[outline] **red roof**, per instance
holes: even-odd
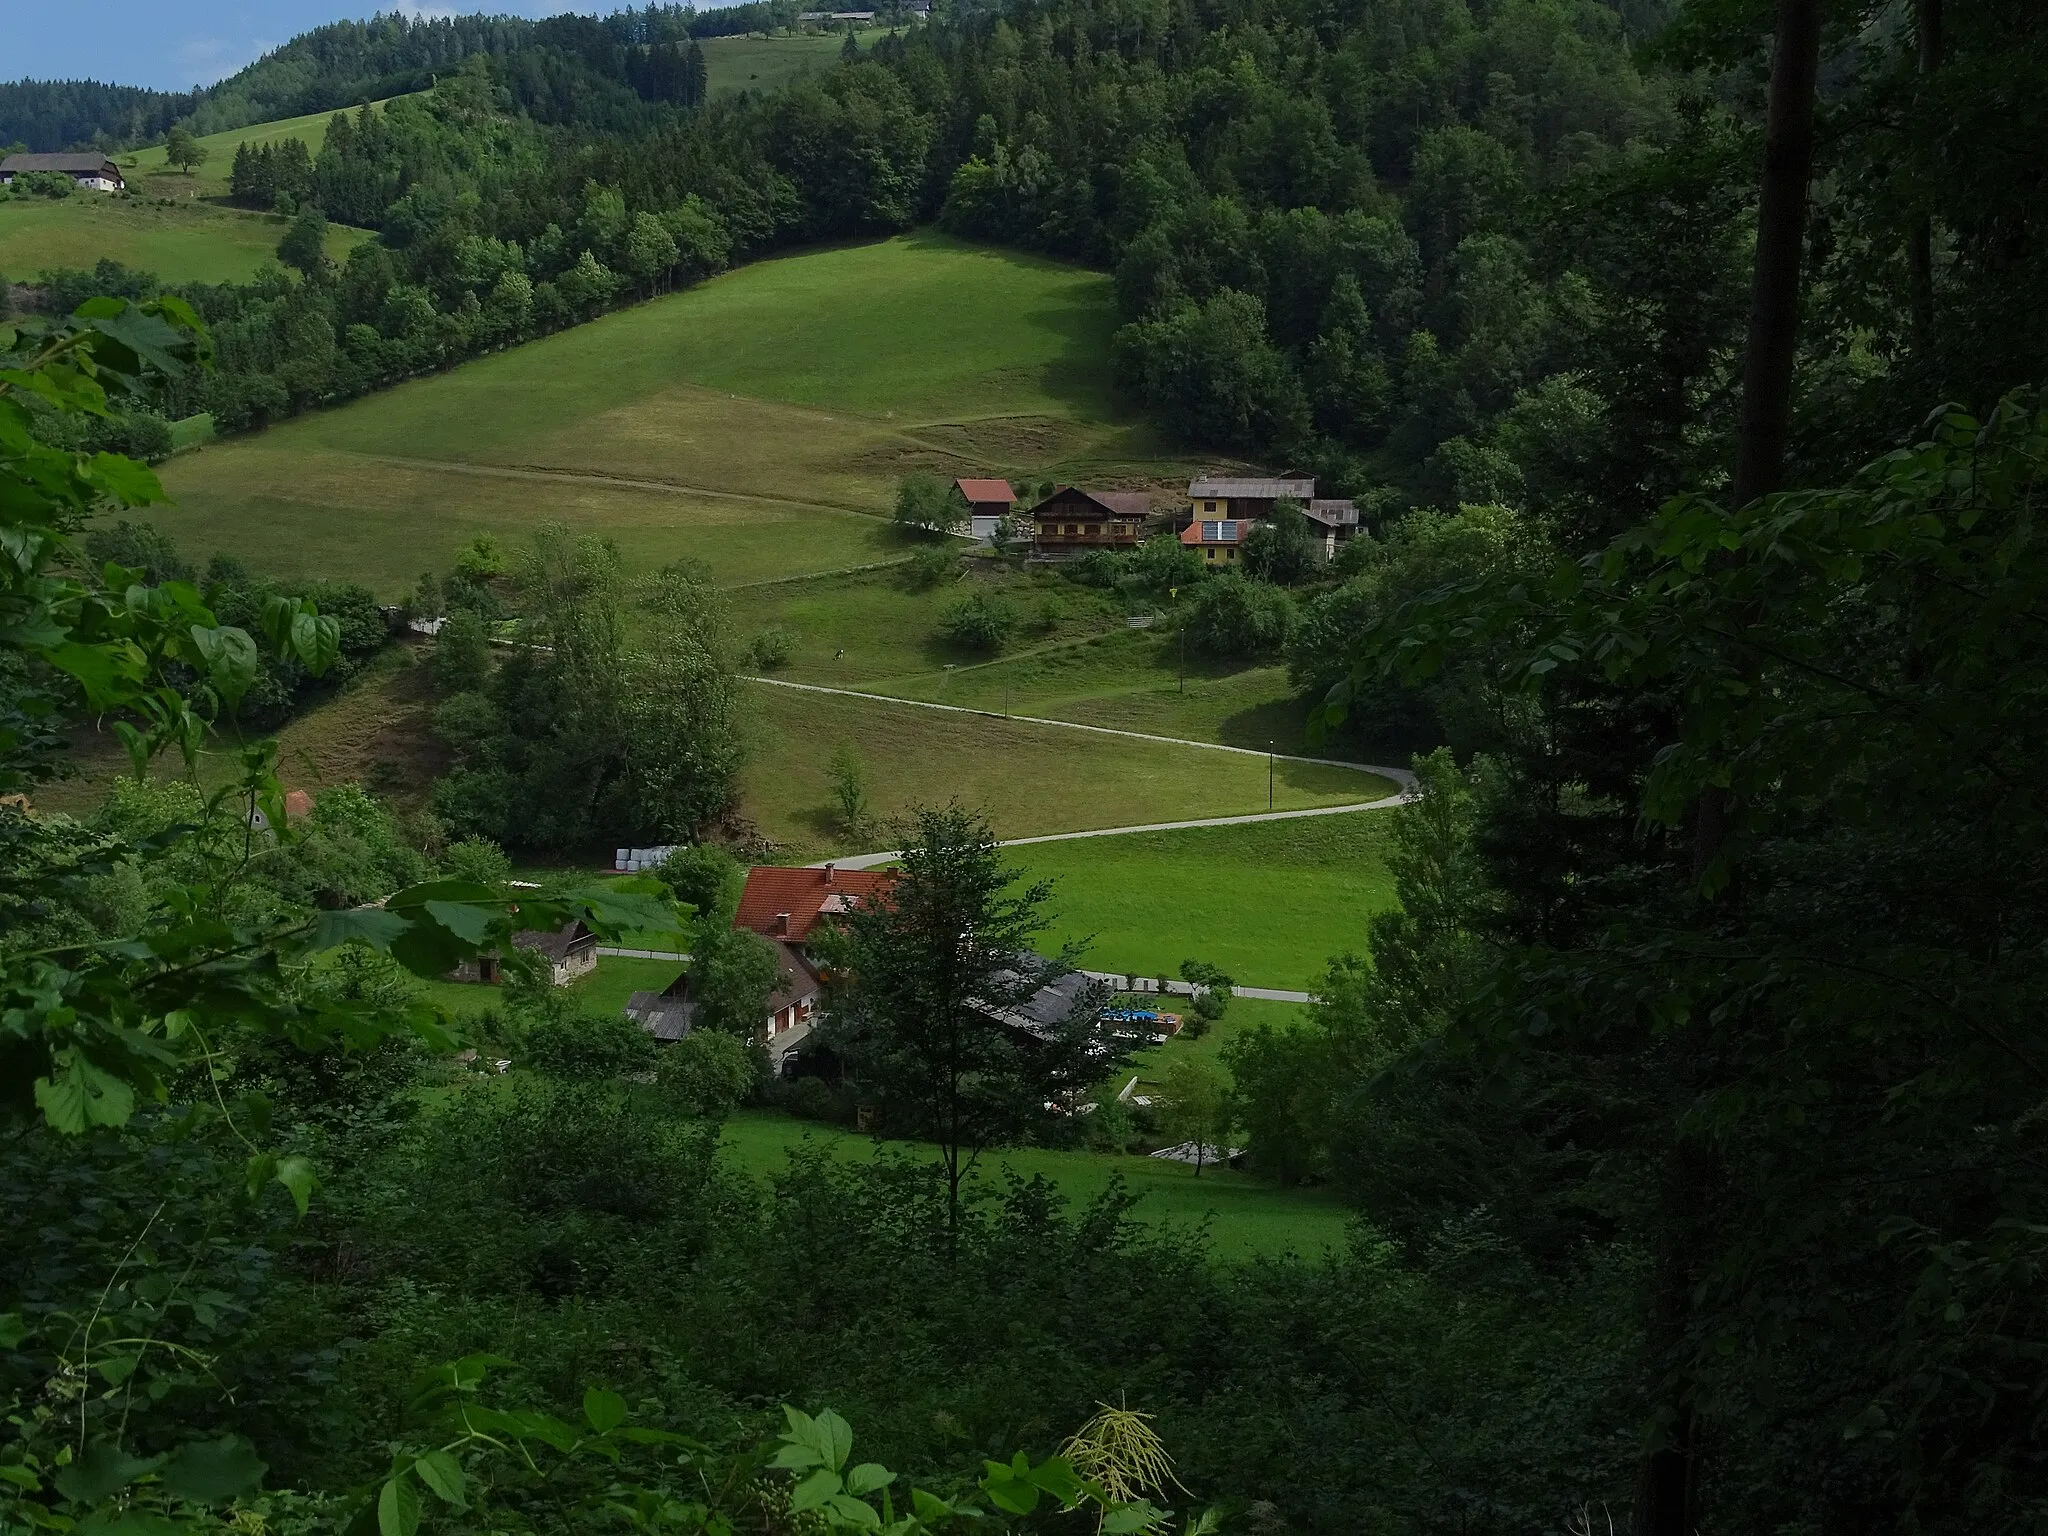
[[[1017,498],[1009,482],[1001,479],[972,479],[960,478],[954,482],[966,500],[973,504],[999,502],[1006,505],[1013,504]]]
[[[291,790],[286,793],[284,800],[284,807],[287,818],[295,820],[311,815],[315,806],[310,795],[302,790]]]
[[[889,872],[759,866],[749,871],[733,926],[752,930],[764,936],[802,944],[821,915],[843,910],[893,884],[894,876]],[[787,932],[778,931],[778,915],[788,914]]]

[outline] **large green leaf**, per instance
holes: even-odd
[[[59,1492],[72,1501],[87,1504],[96,1503],[111,1496],[158,1466],[160,1459],[135,1457],[113,1442],[99,1442],[92,1445],[72,1464],[57,1471],[52,1479]]]
[[[245,1440],[230,1436],[216,1441],[194,1442],[180,1447],[162,1467],[162,1479],[166,1488],[177,1497],[200,1503],[221,1503],[252,1491],[260,1484],[267,1467]]]
[[[597,1388],[589,1388],[584,1395],[584,1409],[587,1420],[598,1434],[608,1434],[624,1423],[627,1411],[624,1399],[614,1392]]]
[[[85,1059],[79,1052],[67,1050],[58,1054],[51,1076],[35,1082],[34,1099],[53,1129],[76,1135],[93,1126],[117,1127],[128,1122],[134,1107],[134,1089],[128,1082]]]
[[[457,1509],[467,1509],[465,1476],[461,1467],[450,1452],[438,1449],[422,1454],[417,1460],[414,1468],[422,1482],[445,1503]]]
[[[409,1475],[400,1473],[387,1479],[379,1494],[377,1502],[377,1522],[381,1536],[415,1536],[421,1520],[421,1504],[419,1495]]]

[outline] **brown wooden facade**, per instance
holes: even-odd
[[[1042,558],[1064,558],[1092,549],[1118,550],[1135,548],[1142,540],[1150,510],[1150,497],[1142,493],[1096,492],[1063,485],[1031,509],[1034,553]]]

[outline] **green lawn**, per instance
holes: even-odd
[[[965,687],[969,674],[984,670],[988,657],[949,645],[937,632],[945,608],[977,591],[1001,595],[1024,621],[1012,649],[1030,653],[1122,627],[1121,608],[1103,596],[1061,581],[1048,572],[982,571],[930,589],[915,590],[907,584],[907,569],[900,569],[779,583],[749,593],[735,612],[742,638],[773,626],[794,637],[790,660],[773,675],[790,680],[1002,709],[1000,691]],[[1048,601],[1057,604],[1059,616],[1046,625]],[[963,686],[957,692],[948,685],[955,677]]]
[[[743,810],[792,862],[888,846],[881,831],[850,839],[838,827],[827,776],[827,762],[840,742],[851,746],[866,766],[875,819],[883,823],[917,803],[940,804],[954,798],[985,813],[999,838],[1266,811],[1268,803],[1268,765],[1262,758],[1064,730],[1028,723],[757,685],[761,734],[743,778]],[[1272,803],[1279,809],[1350,802],[1391,792],[1388,782],[1350,769],[1281,762],[1274,776]]]
[[[1344,1247],[1350,1215],[1338,1201],[1317,1191],[1277,1188],[1245,1174],[1209,1167],[1198,1176],[1190,1166],[1142,1156],[1021,1149],[987,1154],[975,1180],[981,1190],[1000,1191],[1004,1177],[1043,1175],[1077,1205],[1098,1196],[1117,1175],[1140,1200],[1134,1214],[1144,1221],[1190,1228],[1209,1222],[1210,1252],[1227,1261],[1291,1251],[1309,1258]],[[732,1165],[766,1180],[786,1165],[788,1150],[809,1140],[848,1158],[871,1156],[879,1144],[872,1138],[767,1111],[737,1113],[726,1125],[724,1148]]]
[[[1191,957],[1219,965],[1244,985],[1301,990],[1312,988],[1335,953],[1364,950],[1366,915],[1393,905],[1392,881],[1384,861],[1393,812],[1379,812],[1044,844],[1005,850],[1005,858],[1032,876],[1055,881],[1053,942],[1089,941],[1088,968],[1137,974],[1177,976],[1181,962]]]
[[[1301,1021],[1308,1012],[1308,1006],[1295,1003],[1238,997],[1231,1000],[1224,1018],[1197,1038],[1185,1031],[1157,1047],[1136,1054],[1130,1074],[1140,1078],[1140,1093],[1163,1082],[1168,1067],[1175,1059],[1192,1053],[1220,1066],[1223,1050],[1236,1036],[1257,1025],[1286,1026]],[[1184,997],[1167,1000],[1166,1009],[1188,1016],[1190,1005]]]
[[[702,39],[711,97],[734,95],[743,90],[761,94],[781,90],[806,72],[822,72],[839,60],[844,39],[842,32],[801,34],[787,37],[736,36]],[[856,34],[863,49],[871,49],[875,41],[887,35],[887,28],[862,28]]]
[[[833,570],[901,553],[880,519],[906,469],[1013,474],[1084,462],[1170,482],[1187,463],[1160,457],[1148,428],[1116,419],[1108,403],[1106,345],[1113,323],[1106,275],[923,233],[752,264],[688,290],[340,407],[181,456],[163,474],[176,504],[152,516],[195,555],[228,548],[281,575],[348,574],[394,596],[486,528],[510,540],[550,517],[615,537],[636,567],[700,557],[730,583]]]
[[[1175,638],[1161,629],[1130,629],[1121,599],[1062,579],[1049,570],[993,572],[983,561],[969,561],[962,580],[923,592],[909,589],[903,569],[785,582],[749,593],[738,615],[742,640],[773,626],[794,638],[790,659],[773,674],[784,679],[1025,715],[1302,755],[1352,758],[1352,749],[1309,741],[1307,705],[1279,665],[1235,666],[1181,657]],[[949,646],[936,631],[944,608],[973,590],[997,591],[1011,602],[1023,623],[1005,654],[992,658]],[[1374,760],[1399,764],[1401,753]]]
[[[208,152],[205,163],[187,173],[169,166],[162,145],[115,156],[130,187],[158,196],[215,198],[226,196],[235,152],[244,141],[260,147],[296,137],[306,143],[310,154],[317,158],[324,144],[332,112],[325,111],[303,116],[251,125],[200,137],[198,141]]]
[[[275,252],[289,222],[281,217],[224,209],[203,203],[167,204],[142,198],[81,192],[60,200],[24,197],[0,200],[0,271],[18,282],[52,269],[90,269],[102,258],[154,273],[168,283],[218,282],[249,279]],[[326,246],[329,256],[341,261],[369,232],[331,225]]]

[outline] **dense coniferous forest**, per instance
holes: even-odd
[[[266,748],[248,748],[231,791],[126,786],[88,823],[0,812],[0,1205],[17,1242],[0,1259],[0,1515],[10,1529],[475,1531],[923,1529],[1076,1529],[1286,1532],[2033,1532],[2048,1516],[2043,1399],[2048,973],[2048,570],[2036,521],[2048,451],[2048,21],[2034,4],[1608,6],[1585,0],[1015,4],[919,24],[784,95],[694,105],[668,89],[649,21],[558,23],[540,46],[469,47],[482,22],[397,27],[457,49],[432,92],[337,119],[318,158],[239,166],[238,195],[293,211],[289,276],[173,294],[119,270],[53,280],[63,310],[98,286],[121,295],[3,339],[0,793],[39,783],[62,710],[118,717],[138,759],[197,746],[208,722],[348,664],[349,591],[294,595],[227,566],[196,587],[142,535],[73,544],[86,514],[157,494],[142,465],[85,451],[101,403],[250,426],[553,327],[775,248],[927,222],[1114,270],[1119,384],[1192,446],[1310,467],[1362,496],[1374,528],[1312,577],[1285,658],[1325,731],[1394,722],[1431,747],[1392,835],[1397,902],[1330,968],[1311,1016],[1231,1041],[1236,1116],[1265,1176],[1337,1189],[1359,1218],[1343,1255],[1231,1265],[1131,1223],[1118,1193],[1077,1211],[1034,1182],[961,1213],[930,1166],[801,1157],[765,1197],[711,1155],[743,1084],[519,984],[471,1040],[446,1038],[414,986],[531,924],[579,917],[613,939],[693,909],[722,932],[721,881],[674,869],[647,889],[508,891],[497,850],[337,791],[294,827]],[[601,799],[647,769],[609,748],[626,689],[544,689],[625,647],[611,586],[557,538],[518,579],[551,647],[493,673],[475,604],[441,685],[476,716],[469,778],[550,808],[547,724],[604,749],[556,767]],[[973,827],[928,817],[911,915],[860,936],[905,993],[941,996],[972,932],[1023,924]],[[680,827],[718,809],[718,616],[680,571],[647,665],[696,679],[657,774]],[[1197,616],[1224,647],[1299,570],[1281,518],[1244,577],[1205,580]],[[1109,1483],[1134,1441],[1069,1437],[1103,1407],[1149,1412],[1181,1479]],[[376,23],[335,53],[334,80],[389,79]],[[318,254],[327,217],[379,231],[337,271]],[[911,1102],[897,1128],[945,1137],[948,1105]],[[1041,1115],[1013,1135],[1059,1143],[1077,1119]],[[841,1013],[874,1027],[857,972]]]

